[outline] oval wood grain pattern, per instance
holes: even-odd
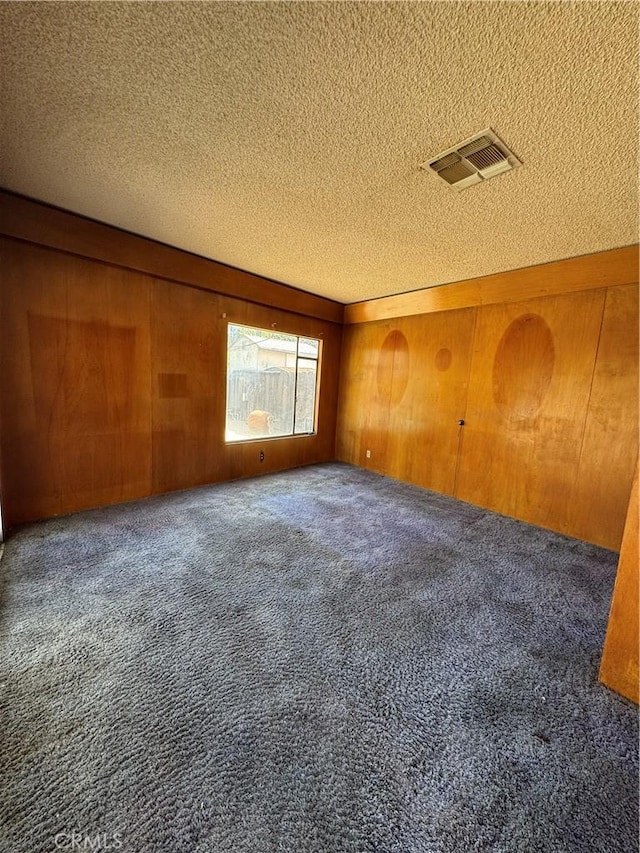
[[[539,412],[552,380],[555,358],[555,348],[552,333],[544,318],[537,314],[523,314],[511,322],[499,342],[493,363],[493,396],[495,404],[505,418],[527,419],[533,417]]]
[[[378,385],[378,371],[383,342],[391,330],[391,324],[385,322],[369,324],[346,329],[342,348],[339,417],[340,425],[337,430],[337,448],[338,458],[382,473],[386,472],[390,406],[389,400],[382,397]]]
[[[485,306],[478,311],[466,417],[459,461],[456,496],[471,503],[564,533],[573,534],[569,518],[570,504],[577,473],[605,299],[605,291],[585,291],[581,293],[534,300],[516,305]],[[555,360],[552,377],[535,418],[507,414],[513,409],[530,414],[540,402],[551,364],[550,351],[543,354],[530,353],[526,342],[549,347],[549,336],[540,322],[534,322],[532,335],[520,329],[521,317],[538,314],[549,328],[555,351]],[[519,399],[517,387],[504,392],[504,415],[495,402],[494,376],[499,382],[526,383],[528,393]],[[522,354],[536,366],[531,375]],[[514,363],[503,363],[509,354]],[[621,434],[614,440],[625,440]]]
[[[389,401],[390,405],[394,406],[399,404],[403,397],[408,383],[410,366],[409,361],[409,347],[408,342],[404,334],[396,329],[388,333],[381,346],[378,360],[377,379],[378,391],[381,399]]]
[[[338,458],[534,523],[614,549],[619,549],[638,442],[638,285],[624,285],[603,290],[593,290],[460,311],[443,311],[349,326],[345,329],[338,432]],[[532,354],[534,394],[523,401],[515,400],[516,410],[531,412],[540,401],[541,376],[552,374],[537,416],[505,418],[494,402],[494,359],[508,328],[515,339],[519,319],[527,315],[541,316],[551,335],[551,342],[541,322],[533,321],[535,345],[546,347],[548,352]],[[393,406],[380,396],[377,384],[378,357],[384,341],[393,328],[403,333],[409,344],[411,360],[409,380],[400,404]],[[515,382],[529,369],[511,339]],[[437,369],[444,364],[444,349],[453,354],[447,371]],[[581,259],[576,259],[575,281],[583,267]],[[467,421],[463,431],[458,425],[459,418]],[[523,332],[525,344],[531,331]]]
[[[368,323],[346,328],[343,354],[337,449],[339,459],[448,494],[453,493],[459,438],[458,418],[464,417],[475,319],[475,308],[461,311],[405,318],[393,323]],[[449,359],[444,353],[451,353],[450,367],[445,371],[437,369]],[[378,383],[378,368],[382,374]]]
[[[435,361],[436,369],[441,372],[447,371],[451,365],[452,359],[452,354],[450,349],[446,348],[440,348],[436,354]]]

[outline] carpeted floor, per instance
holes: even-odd
[[[638,721],[635,707],[598,684],[597,673],[616,565],[615,554],[351,467],[334,463],[185,492],[24,527],[8,541],[2,563],[0,760],[5,790],[0,810],[3,853],[53,853],[60,850],[121,850],[127,853],[272,853],[521,851],[525,853],[631,853],[638,850]]]

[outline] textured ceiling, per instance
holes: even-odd
[[[1,184],[7,188],[126,229],[347,303],[629,244],[638,240],[638,6],[634,3],[451,3],[43,3],[0,3],[2,81]],[[490,125],[525,164],[522,168],[457,194],[417,164]]]

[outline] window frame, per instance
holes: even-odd
[[[225,354],[225,380],[224,445],[238,445],[257,442],[287,440],[318,436],[319,403],[320,397],[321,369],[323,354],[323,338],[271,328],[263,328],[227,319]],[[281,334],[296,339],[294,377],[292,424],[293,432],[284,434],[237,438],[231,439],[227,438],[228,426],[227,422],[229,402],[229,338],[231,325],[241,329],[243,335],[253,331],[263,334]],[[308,432],[295,432],[298,382],[298,364],[299,360],[308,361],[315,361],[316,371],[314,390],[313,425],[313,430]],[[312,341],[318,343],[317,356],[300,355],[300,340]]]

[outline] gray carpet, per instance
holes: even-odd
[[[638,722],[635,707],[598,684],[597,673],[615,571],[616,554],[345,465],[331,464],[190,491],[31,525],[11,537],[2,562],[1,669],[2,852],[29,853],[85,849],[153,853],[393,851],[637,852]]]

